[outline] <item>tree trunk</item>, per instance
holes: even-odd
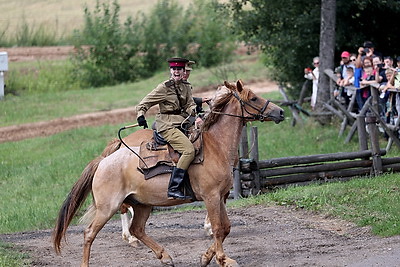
[[[336,14],[336,0],[321,0],[321,18],[320,37],[319,54],[320,62],[319,69],[320,73],[318,85],[318,90],[316,107],[316,111],[322,112],[323,108],[323,103],[328,101],[332,93],[330,91],[330,81],[328,76],[324,74],[324,69],[334,69],[335,36]],[[330,121],[330,116],[322,116],[317,119],[322,123],[325,124]]]

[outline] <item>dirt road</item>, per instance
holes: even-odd
[[[296,211],[289,208],[278,207],[253,206],[253,207],[229,209],[229,215],[232,225],[231,233],[224,242],[224,248],[227,255],[237,260],[240,266],[327,266],[399,266],[400,260],[400,237],[382,238],[372,236],[367,228],[360,228],[344,221],[327,218],[304,211]],[[164,246],[173,258],[176,267],[199,266],[200,255],[211,245],[212,240],[204,234],[202,227],[205,211],[187,211],[186,212],[153,214],[148,221],[147,233]],[[51,247],[51,230],[29,232],[6,235],[0,235],[0,240],[11,242],[17,245],[18,250],[30,254],[33,261],[33,266],[79,266],[82,253],[83,226],[75,226],[70,228],[67,237],[68,244],[64,246],[62,256],[56,256]],[[91,261],[92,266],[163,266],[151,250],[142,244],[134,248],[121,238],[121,228],[119,220],[109,222],[98,235],[92,248]],[[210,266],[217,266],[213,260]]]

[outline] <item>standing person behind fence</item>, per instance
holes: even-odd
[[[341,91],[340,96],[344,99],[346,107],[347,106],[349,105],[351,93],[350,92],[348,93],[346,89],[340,85],[344,82],[343,81],[347,76],[347,68],[355,68],[354,64],[350,61],[350,53],[346,51],[343,51],[341,55],[341,60],[343,63],[341,66],[341,70],[340,77],[336,82],[338,86],[340,86]]]
[[[363,56],[363,52],[364,48],[360,47],[358,50],[358,56],[357,56],[355,69],[354,76],[354,86],[357,88],[361,88],[356,91],[356,100],[358,107],[359,110],[361,110],[369,96],[370,96],[370,87],[365,85],[361,86],[360,82],[361,82],[362,78],[364,75],[364,67],[373,67],[372,58],[368,56]]]
[[[305,68],[304,73],[305,71],[305,73],[304,77],[307,79],[312,80],[312,88],[311,103],[310,103],[312,110],[314,110],[316,103],[318,90],[319,70],[319,57],[314,57],[313,59],[313,63],[314,69],[312,70],[309,68]]]
[[[170,68],[170,79],[161,83],[154,89],[141,101],[137,107],[137,121],[140,127],[148,128],[145,115],[149,108],[155,105],[159,105],[159,112],[156,116],[156,131],[172,146],[174,150],[178,151],[181,155],[177,164],[173,169],[169,183],[167,195],[169,199],[187,199],[181,190],[187,170],[195,155],[195,151],[193,145],[185,134],[179,129],[184,122],[191,116],[195,116],[196,106],[193,100],[190,85],[182,80],[188,60],[183,58],[171,58],[167,60]]]

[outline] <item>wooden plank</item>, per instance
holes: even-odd
[[[260,171],[260,177],[268,177],[284,175],[291,174],[310,173],[319,172],[325,172],[343,169],[346,169],[360,167],[372,167],[372,160],[353,160],[351,161],[343,162],[329,163],[325,163],[313,165],[307,165],[291,167],[287,167],[272,169],[264,169]]]
[[[295,165],[313,163],[323,162],[330,161],[349,160],[354,159],[363,159],[372,156],[371,150],[363,150],[365,151],[349,152],[342,152],[326,154],[321,154],[302,156],[294,156],[290,157],[274,158],[267,160],[259,160],[259,169],[267,168],[283,166]],[[385,155],[386,151],[384,150],[380,150],[381,155]]]
[[[301,124],[303,124],[303,122],[300,116],[299,115],[298,110],[291,105],[290,104],[289,108],[291,111],[293,116],[292,125],[293,127],[298,121]],[[284,90],[282,86],[279,86],[279,90],[283,97],[285,101],[289,102],[289,99]]]
[[[264,178],[261,180],[261,184],[263,187],[279,185],[285,184],[317,180],[323,180],[342,177],[353,177],[358,176],[369,175],[371,171],[371,168],[360,168],[340,170],[336,171],[324,172],[314,173],[300,174],[296,174],[279,177],[271,178]]]
[[[394,133],[388,128],[386,124],[381,118],[378,111],[373,107],[370,105],[369,104],[370,109],[375,115],[378,120],[379,120],[380,124],[384,129],[389,136],[395,143],[400,149],[400,141]]]

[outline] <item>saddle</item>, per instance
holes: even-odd
[[[171,173],[173,168],[179,160],[180,154],[171,147],[157,131],[153,130],[153,136],[151,140],[146,140],[141,143],[139,151],[139,155],[143,160],[139,160],[138,170],[144,174],[145,179],[149,179],[157,175],[167,173]],[[189,140],[193,143],[195,150],[195,157],[191,164],[198,164],[203,162],[203,153],[202,134],[199,129],[194,129],[194,126],[190,131],[188,136]]]

